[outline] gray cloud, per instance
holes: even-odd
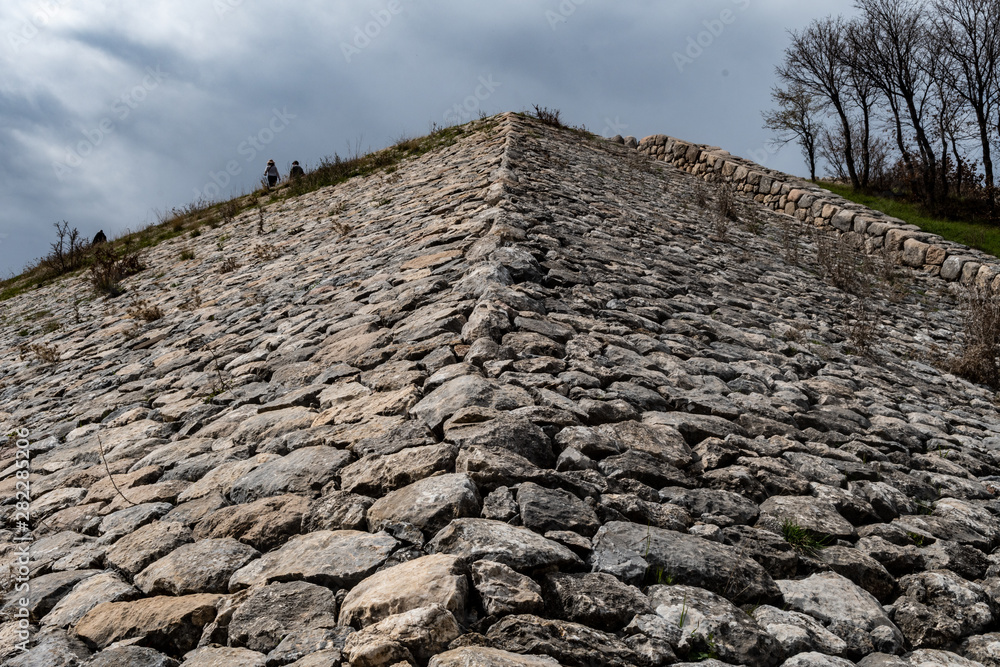
[[[212,195],[223,196],[253,187],[268,157],[284,166],[294,158],[309,164],[355,145],[373,149],[477,114],[526,109],[536,103],[561,109],[566,120],[599,133],[666,134],[719,145],[735,153],[766,158],[769,166],[800,173],[804,168],[794,147],[772,156],[762,151],[769,139],[759,120],[785,43],[785,28],[799,28],[821,13],[851,13],[851,0],[824,1],[822,7],[790,0],[700,0],[612,2],[608,0],[514,0],[503,3],[413,0],[365,0],[348,4],[305,0],[287,5],[243,0],[150,0],[145,3],[12,0],[0,9],[0,65],[5,73],[0,83],[0,192],[0,272],[7,274],[47,251],[54,222],[65,219],[89,236],[102,227],[110,235],[154,221],[157,212],[189,203],[234,162],[240,170]]]

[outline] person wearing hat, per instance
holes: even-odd
[[[304,171],[300,165],[298,161],[293,161],[289,174],[289,179],[295,179],[304,175]]]
[[[264,173],[268,187],[272,187],[279,181],[279,173],[273,159],[267,161],[267,167]]]

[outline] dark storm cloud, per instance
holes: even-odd
[[[771,155],[760,119],[786,39],[784,29],[801,27],[818,15],[850,11],[850,0],[826,1],[821,8],[794,0],[712,0],[611,2],[607,0],[512,0],[504,3],[413,0],[371,0],[337,4],[316,0],[285,4],[230,0],[150,0],[144,3],[11,0],[0,9],[0,120],[1,151],[0,269],[4,275],[47,251],[53,222],[65,219],[88,235],[101,228],[112,234],[156,220],[157,213],[206,195],[224,197],[253,187],[268,157],[285,166],[293,159],[313,165],[325,156],[381,147],[403,137],[423,135],[431,128],[502,111],[530,109],[533,104],[560,108],[566,121],[605,135],[661,133],[714,144],[791,172],[803,170],[795,148]]]

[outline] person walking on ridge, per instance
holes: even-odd
[[[272,160],[268,160],[267,167],[264,173],[268,189],[276,185],[280,177],[278,170],[273,159]]]

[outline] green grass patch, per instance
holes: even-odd
[[[945,239],[1000,257],[1000,228],[983,223],[969,222],[931,216],[924,212],[919,205],[909,202],[856,192],[850,186],[820,181],[820,186],[843,198],[900,219],[910,224],[918,226],[921,230],[938,235]]]
[[[782,524],[781,528],[784,539],[797,551],[805,555],[811,556],[815,556],[819,551],[827,546],[830,540],[830,536],[818,536],[811,531],[799,525],[790,519],[785,519]]]

